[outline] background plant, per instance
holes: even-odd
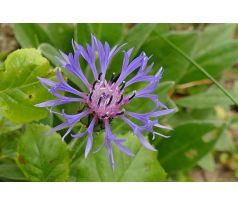
[[[237,180],[238,174],[237,136],[237,106],[215,85],[214,80],[201,73],[192,62],[194,61],[206,71],[226,89],[236,102],[238,100],[237,83],[238,42],[236,38],[236,24],[219,24],[215,25],[199,24],[59,24],[16,24],[11,25],[17,41],[22,49],[17,51],[2,49],[0,56],[0,165],[0,177],[2,181],[147,181],[169,181],[206,180]],[[165,70],[164,76],[156,92],[162,101],[170,107],[178,107],[178,112],[163,119],[163,123],[170,125],[175,129],[168,134],[172,138],[151,141],[159,150],[158,154],[144,150],[128,130],[120,124],[116,124],[117,131],[128,138],[127,146],[137,155],[133,158],[125,156],[121,153],[116,152],[117,169],[113,172],[103,151],[96,154],[90,154],[88,159],[84,161],[84,141],[69,139],[65,142],[61,142],[61,133],[46,134],[49,129],[61,121],[57,116],[53,116],[43,109],[33,107],[33,105],[51,98],[46,89],[41,86],[36,77],[38,76],[50,78],[54,76],[55,68],[58,64],[54,57],[59,55],[59,49],[67,53],[71,51],[71,40],[73,39],[84,45],[89,42],[91,32],[101,40],[113,45],[127,42],[125,48],[135,47],[135,55],[144,50],[148,55],[152,54],[155,67],[163,66]],[[132,108],[144,112],[149,105],[145,103],[143,105],[134,103]],[[121,55],[112,62],[113,68],[108,72],[115,72],[121,69],[117,65]],[[77,105],[63,108],[69,112],[73,112],[81,107]],[[69,83],[74,84],[79,82],[65,72]],[[84,67],[86,74],[91,75]],[[181,50],[185,55],[181,55]]]

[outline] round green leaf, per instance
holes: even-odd
[[[47,111],[42,108],[38,108],[33,105],[47,100],[53,97],[46,90],[40,83],[37,77],[49,77],[50,69],[49,63],[46,58],[42,57],[39,51],[35,49],[21,49],[16,51],[9,55],[4,64],[4,69],[0,70],[1,83],[0,86],[0,106],[4,116],[14,122],[20,123],[43,119],[47,116]]]
[[[36,124],[32,124],[27,126],[25,132],[19,141],[17,159],[17,163],[20,168],[28,179],[32,181],[63,181],[67,180],[69,169],[69,159],[67,147],[65,143],[61,139],[60,135],[56,133],[50,134],[50,135],[46,133],[50,130],[50,127],[43,125]]]

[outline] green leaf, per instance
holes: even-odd
[[[169,139],[164,139],[158,144],[158,148],[159,152],[158,158],[161,164],[167,172],[174,172],[182,170],[186,170],[194,166],[197,162],[199,160],[205,155],[212,149],[220,134],[220,130],[215,128],[214,124],[203,121],[204,122],[192,122],[178,126],[171,132]]]
[[[152,33],[151,34],[150,38],[157,37],[159,36],[157,35],[160,35],[168,33],[170,29],[170,24],[164,23],[158,23],[160,24],[156,24],[156,26]]]
[[[125,41],[122,43],[127,43],[126,46],[126,48],[129,48],[134,47],[133,55],[131,56],[135,56],[150,35],[156,27],[158,25],[154,24],[137,24],[131,29],[126,37],[123,41]]]
[[[106,41],[108,42],[110,46],[112,46],[118,43],[123,36],[123,33],[125,29],[125,25],[120,23],[101,23],[97,24],[89,24],[89,26],[91,29],[91,30],[96,36],[98,38],[103,42]]]
[[[135,155],[134,157],[130,157],[121,152],[117,147],[113,147],[114,152],[114,156],[116,164],[115,170],[113,171],[108,159],[105,146],[100,152],[96,153],[90,153],[87,159],[84,159],[84,155],[82,153],[81,157],[72,164],[70,181],[99,181],[103,182],[108,181],[162,181],[166,178],[166,174],[163,169],[160,165],[156,158],[156,153],[145,149],[139,142],[132,134],[128,134],[125,136],[118,136],[118,138],[123,137],[127,140],[125,144],[129,149],[133,151]],[[98,148],[102,142],[104,136],[104,132],[102,134],[96,137],[94,144],[94,148]]]
[[[125,30],[125,24],[117,23],[96,23],[92,24],[86,23],[79,23],[76,25],[75,32],[75,40],[79,43],[85,46],[86,44],[91,42],[91,34],[95,35],[97,38],[104,42],[105,41],[106,41],[112,46],[119,42],[119,40],[123,37]]]
[[[200,55],[195,58],[195,61],[200,65],[211,75],[216,78],[218,78],[222,75],[224,71],[231,68],[234,64],[238,62],[238,41],[231,41],[216,47],[215,47]],[[187,82],[199,80],[208,78],[193,66],[191,66],[188,71],[187,73],[181,81],[180,83],[185,83]]]
[[[91,33],[89,25],[85,23],[77,23],[74,31],[74,40],[78,43],[84,46],[85,46],[87,42],[88,44],[90,41],[90,33]]]
[[[18,129],[21,128],[22,124],[17,124],[13,123],[2,116],[1,115],[0,113],[0,135],[3,134],[8,133],[10,132]]]
[[[9,53],[9,52],[4,51],[0,51],[0,71],[2,69],[2,65],[1,61],[4,61]]]
[[[212,25],[205,27],[204,31],[201,31],[197,42],[195,48],[196,48],[193,54],[193,58],[213,76],[216,77],[220,77],[223,71],[231,67],[238,60],[237,55],[237,41],[233,40],[236,28],[236,24],[218,24],[216,25]],[[184,83],[196,80],[204,79],[205,76],[200,73],[191,65],[187,73],[181,81],[180,83]]]
[[[205,120],[206,122],[208,121],[219,126],[224,122],[224,119],[222,118],[218,118],[217,110],[209,108],[203,109],[186,109],[180,108],[179,110],[178,108],[178,112],[174,113],[169,120],[170,123],[175,127],[182,124],[191,122],[192,121],[201,121]]]
[[[13,161],[9,160],[5,161],[1,161],[0,164],[0,178],[2,178],[6,180],[22,181],[26,181],[27,180],[21,171]]]
[[[175,84],[175,82],[173,81],[164,81],[159,84],[157,89],[155,90],[155,94],[157,94],[159,98],[159,100],[165,104],[169,107],[174,108],[176,107],[176,105],[172,100],[170,97],[170,91],[174,89],[173,88]]]
[[[0,89],[0,105],[3,115],[7,118],[14,122],[20,123],[29,122],[35,120],[39,120],[44,118],[49,114],[46,110],[42,108],[38,108],[34,106],[36,104],[52,98],[52,97],[47,91],[40,83],[37,77],[49,77],[50,69],[49,62],[44,58],[40,54],[40,52],[34,49],[20,49],[10,54],[6,60],[4,64],[5,69],[0,71],[1,80]]]
[[[50,40],[42,26],[40,24],[32,23],[15,23],[17,24],[13,24],[13,30],[15,34],[17,40],[21,46],[21,47],[26,48],[32,48],[30,47],[36,48],[40,45],[38,44],[45,42],[50,43]]]
[[[68,52],[72,51],[72,44],[71,42],[73,38],[73,32],[74,32],[73,28],[74,27],[69,24],[65,23],[49,23],[45,25],[45,30],[49,38],[52,45],[58,49],[62,50],[64,52],[68,53]]]
[[[50,130],[50,127],[38,124],[32,124],[26,126],[25,132],[21,138],[19,142],[18,150],[17,163],[20,168],[28,179],[32,181],[63,181],[67,180],[69,171],[69,157],[67,147],[65,143],[61,139],[60,135],[56,133],[50,134],[46,133]]]
[[[208,153],[208,154],[203,157],[203,158],[198,161],[198,165],[205,170],[210,171],[214,171],[215,167],[215,161],[213,156],[212,153]]]
[[[62,65],[60,63],[56,58],[56,56],[60,56],[60,54],[58,50],[56,48],[49,44],[45,43],[44,43],[39,46],[39,50],[41,50],[43,56],[45,56],[53,65],[57,67]]]
[[[236,146],[231,134],[230,133],[227,129],[221,136],[217,142],[215,146],[215,150],[217,151],[226,152],[235,152],[236,150]]]
[[[162,66],[165,70],[165,72],[162,80],[165,81],[179,81],[185,74],[189,66],[189,62],[185,59],[181,58],[179,53],[178,53],[172,48],[168,46],[166,42],[164,42],[157,34],[157,36],[149,39],[142,48],[148,55],[153,55],[152,61],[153,59],[157,65],[154,66],[158,68]],[[167,39],[177,46],[183,50],[188,54],[192,54],[192,53],[194,49],[194,45],[197,39],[197,33],[195,32],[171,32],[164,35],[166,39]],[[156,73],[157,69],[155,69]]]
[[[236,100],[223,86],[211,75],[201,66],[195,61],[187,54],[173,43],[173,42],[166,38],[162,36],[160,36],[162,40],[163,40],[172,48],[178,53],[182,56],[189,62],[194,66],[195,66],[198,71],[199,71],[208,78],[212,81],[213,81],[216,86],[232,101],[237,105],[238,105],[238,102]]]
[[[206,27],[205,27],[204,31],[201,31],[199,37],[199,38],[196,44],[196,56],[206,52],[211,49],[215,47],[217,47],[230,41],[234,37],[236,26],[236,24],[217,24],[213,25],[210,25]]]
[[[15,159],[16,157],[17,144],[21,133],[20,131],[15,131],[13,132],[9,132],[4,134],[0,134],[0,158],[3,159]]]
[[[194,109],[213,108],[217,105],[228,106],[233,104],[233,102],[228,98],[219,90],[216,88],[214,88],[214,89],[194,95],[186,97],[181,98],[176,101],[176,104],[185,107],[194,108]],[[238,94],[237,89],[234,89],[234,90],[230,92],[233,97],[238,100]]]

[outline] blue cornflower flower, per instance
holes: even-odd
[[[150,58],[143,52],[137,57],[130,61],[130,57],[134,48],[129,49],[124,55],[121,72],[117,77],[114,72],[111,79],[107,81],[105,78],[107,69],[113,57],[121,50],[122,46],[116,46],[111,49],[107,41],[104,45],[92,35],[91,38],[91,45],[87,44],[85,48],[74,41],[72,43],[74,52],[67,55],[61,51],[61,58],[58,59],[64,69],[80,79],[87,88],[87,92],[80,91],[74,88],[67,83],[62,76],[58,68],[57,73],[58,83],[44,78],[39,78],[40,82],[49,89],[49,92],[57,98],[56,100],[51,100],[35,105],[38,107],[43,107],[50,108],[51,113],[53,107],[63,104],[74,102],[79,102],[84,104],[86,108],[81,112],[74,115],[65,114],[63,110],[60,114],[64,117],[65,122],[53,128],[51,132],[61,130],[66,128],[68,129],[64,135],[63,139],[67,136],[78,122],[83,118],[87,116],[93,116],[85,132],[70,135],[75,138],[80,138],[87,135],[87,142],[85,152],[85,157],[87,157],[92,147],[93,141],[93,130],[98,121],[103,121],[105,126],[105,139],[101,147],[106,146],[110,162],[114,168],[115,164],[113,156],[112,143],[114,143],[118,148],[129,156],[133,156],[133,153],[123,145],[124,139],[119,139],[111,132],[110,121],[114,118],[119,118],[130,126],[134,134],[147,149],[157,151],[146,139],[141,132],[145,131],[159,136],[167,137],[153,130],[154,127],[167,129],[171,129],[158,123],[158,117],[166,115],[175,111],[175,109],[170,109],[158,100],[158,96],[153,93],[161,79],[163,71],[161,67],[155,75],[148,75],[154,64],[147,65]],[[128,111],[123,108],[135,98],[145,98],[153,101],[155,105],[151,112],[141,114]],[[91,69],[94,78],[94,82],[89,82],[82,70],[79,59],[82,57],[85,60]],[[135,91],[128,95],[124,95],[124,91],[128,86],[140,82],[148,82],[145,87],[137,92]],[[76,97],[67,97],[60,94],[62,91],[72,94]],[[136,72],[135,76],[126,82],[125,80],[132,72]],[[140,121],[143,125],[138,125],[128,118],[133,118]],[[96,58],[97,54],[99,59],[99,66],[96,65]]]

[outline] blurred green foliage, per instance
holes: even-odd
[[[215,86],[213,81],[209,79],[161,38],[166,38],[193,59],[226,88],[234,98],[238,100],[237,81],[238,46],[236,24],[200,24],[194,25],[190,24],[184,25],[182,29],[179,24],[100,24],[11,24],[17,41],[22,49],[13,52],[8,55],[0,50],[0,55],[5,56],[0,64],[0,180],[5,181],[188,181],[197,179],[190,178],[190,174],[195,170],[202,172],[214,172],[219,164],[232,171],[235,181],[238,176],[238,159],[237,148],[238,144],[237,107]],[[177,107],[177,112],[167,117],[161,118],[161,123],[172,126],[173,130],[164,134],[172,136],[168,139],[156,139],[151,141],[158,150],[158,154],[144,149],[132,134],[127,126],[116,120],[112,122],[113,130],[121,136],[127,139],[126,145],[135,153],[135,157],[128,157],[114,148],[115,159],[117,165],[115,171],[112,171],[104,150],[95,154],[91,153],[88,159],[84,159],[85,142],[81,139],[78,140],[67,138],[66,142],[62,142],[60,138],[61,132],[47,135],[47,131],[53,126],[61,122],[59,117],[50,115],[46,110],[33,106],[38,103],[53,98],[36,78],[41,77],[53,78],[55,67],[60,65],[54,57],[59,55],[59,49],[67,53],[72,51],[71,41],[73,39],[85,46],[90,40],[90,34],[94,34],[100,40],[109,42],[110,46],[126,43],[124,50],[134,46],[133,57],[144,51],[149,55],[154,55],[150,60],[156,62],[152,71],[153,75],[162,66],[165,70],[162,81],[155,92],[159,97],[161,101],[170,107]],[[139,112],[146,112],[150,107],[149,102],[135,101],[129,107]],[[119,54],[112,62],[109,68],[109,75],[113,72],[120,73],[122,54]],[[94,144],[96,150],[102,140],[104,132],[99,132]],[[80,86],[78,80],[65,73],[70,84]],[[73,113],[79,109],[80,105],[69,106],[60,106]],[[83,69],[90,79],[90,73],[86,64]],[[73,131],[76,132],[82,128],[81,124]]]

